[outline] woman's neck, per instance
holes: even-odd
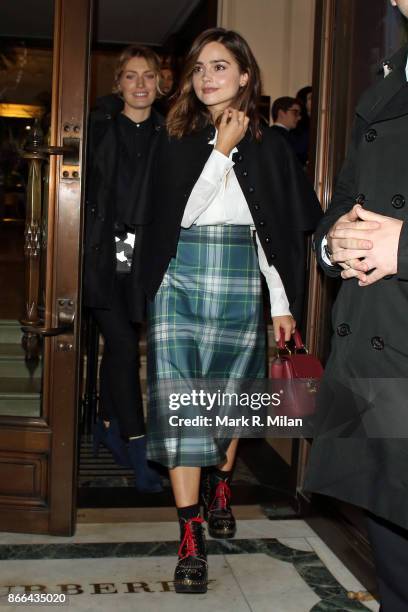
[[[149,118],[151,114],[151,106],[141,109],[136,109],[129,106],[125,104],[125,106],[122,113],[131,120],[136,123],[141,123]]]

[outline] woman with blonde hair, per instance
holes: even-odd
[[[199,427],[192,433],[186,428],[164,426],[169,413],[164,391],[174,391],[180,382],[222,379],[226,385],[235,381],[265,377],[265,343],[260,270],[265,276],[269,289],[274,332],[278,339],[281,328],[288,340],[295,327],[295,317],[300,315],[299,297],[302,293],[305,270],[304,233],[313,230],[321,212],[316,196],[285,139],[261,127],[258,110],[261,83],[258,65],[246,41],[237,32],[216,28],[205,31],[195,40],[187,57],[174,103],[167,118],[167,133],[162,134],[156,156],[152,223],[145,228],[142,244],[142,283],[151,301],[148,307],[148,374],[149,390],[148,457],[168,467],[179,518],[181,542],[175,576],[176,592],[206,592],[208,579],[206,551],[199,502],[201,468],[208,468],[202,499],[210,535],[221,538],[233,537],[237,527],[231,508],[231,478],[238,441],[215,435],[211,429]]]
[[[136,489],[146,492],[158,492],[162,490],[159,474],[147,464],[145,427],[139,376],[139,346],[140,322],[144,318],[145,300],[136,273],[139,254],[138,235],[142,226],[150,221],[149,207],[146,200],[152,157],[163,121],[151,107],[159,91],[160,61],[152,49],[138,45],[131,45],[122,52],[115,70],[113,94],[100,99],[90,117],[88,182],[87,191],[84,289],[85,305],[90,307],[104,339],[104,350],[100,370],[100,391],[99,414],[94,430],[94,448],[96,453],[101,442],[110,449],[118,463],[133,468]]]

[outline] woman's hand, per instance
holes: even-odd
[[[228,157],[234,147],[241,141],[245,134],[249,123],[249,117],[245,115],[245,113],[232,108],[226,108],[222,115],[221,121],[218,127],[218,131],[217,140],[214,148],[223,154]]]
[[[285,336],[285,342],[290,340],[291,336],[294,332],[296,327],[296,322],[294,318],[290,315],[285,315],[283,316],[276,316],[272,318],[274,332],[274,336],[277,343],[279,342],[281,334],[281,329],[283,329]]]

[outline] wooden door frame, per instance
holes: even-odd
[[[349,124],[350,103],[337,95],[340,90],[348,94],[348,71],[338,70],[338,61],[349,67],[352,53],[350,42],[352,29],[352,7],[349,0],[316,0],[313,72],[312,86],[313,90],[313,104],[317,111],[313,115],[311,129],[311,156],[312,164],[309,171],[316,193],[324,211],[328,208],[332,195],[336,175],[340,168],[346,154],[347,140],[349,135],[344,127]],[[309,274],[306,344],[310,352],[318,356],[324,363],[328,356],[331,334],[331,316],[335,287],[332,279],[326,278],[318,268],[315,255],[312,251]],[[303,488],[310,448],[309,442],[303,439],[299,443],[297,462],[297,489],[306,499]],[[336,29],[339,12],[341,16],[342,30]]]
[[[47,276],[53,288],[46,311],[55,326],[55,307],[60,297],[72,299],[75,304],[75,327],[72,339],[59,336],[53,340],[57,345],[54,349],[52,366],[54,378],[64,385],[62,389],[51,381],[44,387],[51,390],[48,402],[51,429],[53,433],[51,451],[50,480],[51,486],[49,528],[50,533],[72,534],[75,528],[76,506],[77,448],[77,431],[80,377],[80,359],[82,242],[84,187],[84,172],[77,179],[64,177],[63,160],[59,156],[56,161],[55,176],[59,174],[58,205],[54,208],[57,221],[53,224],[54,230],[52,238],[54,265],[48,268]],[[85,168],[85,144],[87,121],[87,98],[89,63],[90,20],[91,0],[57,0],[61,5],[62,12],[59,24],[59,56],[54,78],[58,79],[53,107],[56,116],[54,120],[56,145],[62,145],[65,134],[82,139],[79,168]],[[74,346],[72,351],[57,350],[63,343]]]
[[[50,146],[62,146],[64,137],[80,138],[80,165],[72,170],[60,155],[51,155],[50,163],[45,327],[57,327],[58,301],[63,298],[71,301],[76,311],[74,329],[63,335],[44,338],[44,362],[42,408],[41,417],[0,417],[0,460],[7,476],[24,480],[26,488],[14,494],[8,483],[0,484],[0,519],[3,530],[72,535],[75,529],[76,503],[77,412],[80,381],[79,377],[81,280],[81,255],[83,216],[83,181],[81,175],[84,159],[86,126],[91,0],[55,0],[51,139]]]

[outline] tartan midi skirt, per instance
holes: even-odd
[[[147,336],[148,368],[148,400],[147,443],[148,458],[171,468],[178,466],[207,466],[216,465],[224,461],[230,440],[216,437],[213,432],[202,429],[189,436],[186,430],[162,425],[168,406],[163,405],[163,387],[169,390],[181,380],[218,379],[223,380],[265,378],[265,332],[263,312],[261,278],[255,246],[249,226],[228,225],[194,226],[181,230],[176,257],[172,259],[154,301],[148,306],[148,332]]]

